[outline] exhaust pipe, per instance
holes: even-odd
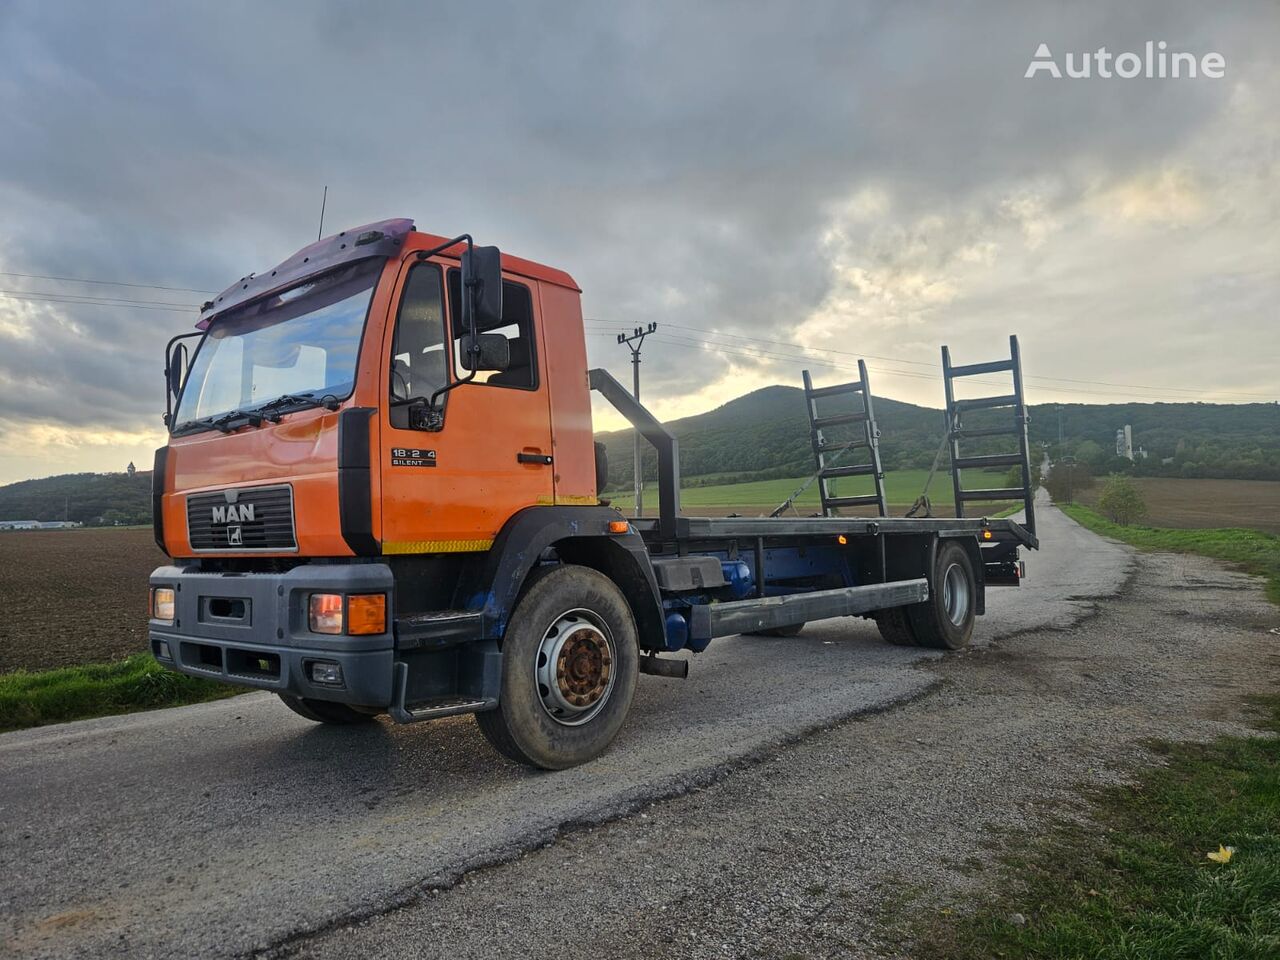
[[[661,659],[654,655],[648,655],[640,658],[639,667],[640,673],[669,678],[683,679],[688,677],[689,660]]]

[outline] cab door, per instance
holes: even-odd
[[[508,340],[510,363],[505,371],[479,371],[471,382],[458,384],[443,396],[443,416],[438,429],[425,429],[410,400],[426,396],[469,375],[459,368],[460,284],[457,266],[429,261],[405,263],[400,277],[385,347],[382,468],[382,553],[480,552],[488,548],[506,520],[523,507],[552,502],[555,469],[552,456],[549,392],[540,359],[544,354],[537,296],[529,283],[517,277],[504,278],[503,317],[486,332],[503,334]]]

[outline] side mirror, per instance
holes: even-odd
[[[179,395],[184,381],[188,364],[187,345],[179,343],[171,353],[167,372],[169,393],[175,398]]]
[[[501,257],[499,249],[493,246],[485,247],[475,246],[461,255],[461,272],[463,292],[463,326],[471,333],[494,326],[501,321],[503,306],[501,268]]]
[[[480,334],[474,337],[470,335],[463,337],[460,344],[460,362],[463,368],[469,371],[504,371],[510,367],[510,348],[508,339],[500,334]]]

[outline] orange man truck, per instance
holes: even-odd
[[[509,759],[549,769],[578,764],[604,751],[625,720],[639,673],[684,677],[689,661],[664,655],[703,648],[715,637],[750,632],[792,636],[806,621],[845,616],[873,616],[890,642],[956,649],[968,641],[988,585],[1019,583],[1019,546],[1036,547],[1017,344],[1008,360],[952,368],[944,348],[949,438],[956,467],[1022,466],[1021,488],[964,491],[957,482],[955,518],[888,517],[868,382],[806,389],[824,508],[820,517],[697,518],[680,515],[677,441],[603,370],[588,370],[579,288],[567,273],[471,243],[422,233],[401,218],[346,231],[308,246],[270,271],[246,276],[203,306],[196,332],[173,338],[166,351],[168,444],[156,452],[153,497],[155,538],[172,562],[151,574],[149,638],[156,659],[179,672],[275,692],[295,712],[318,723],[357,724],[385,714],[402,723],[473,712],[485,737]],[[599,498],[607,476],[602,447],[593,442],[590,391],[599,390],[659,451],[659,516],[628,519]],[[975,401],[953,400],[952,377],[1011,370],[1014,393]],[[860,424],[862,442],[873,462],[838,467],[824,435],[838,423]],[[1024,498],[1028,522],[963,517],[966,501]],[[1017,436],[1018,453],[962,458],[958,442],[983,432]],[[965,409],[984,405],[1010,413],[1003,429],[964,430]],[[838,498],[828,488],[832,478],[870,474],[876,494]],[[823,400],[844,392],[864,399],[854,414],[822,415]],[[837,515],[857,505],[878,507],[874,517]]]

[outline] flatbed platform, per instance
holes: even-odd
[[[659,518],[634,518],[629,521],[647,542],[680,541],[715,541],[742,538],[776,537],[855,536],[930,534],[944,536],[980,536],[984,530],[991,531],[993,540],[1012,541],[1033,549],[1038,547],[1038,538],[1014,520],[1005,518],[809,517],[698,517],[676,516],[674,527],[674,538],[663,536]]]

